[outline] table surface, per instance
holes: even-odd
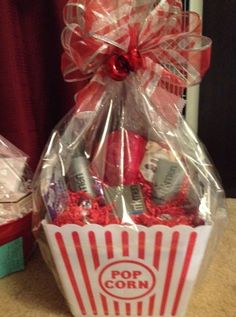
[[[52,275],[41,258],[39,251],[36,251],[26,267],[25,271],[13,274],[0,280],[0,317],[71,317],[71,316],[63,298],[59,291]],[[221,241],[216,253],[203,281],[196,291],[193,297],[186,317],[236,317],[236,200],[228,199],[227,201],[230,221]]]

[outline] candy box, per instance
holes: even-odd
[[[65,78],[70,81],[90,79],[86,87],[75,96],[76,106],[54,129],[40,161],[34,182],[34,231],[45,259],[52,270],[74,316],[174,316],[183,317],[199,273],[212,253],[226,218],[224,192],[212,165],[199,141],[182,118],[181,113],[184,103],[182,95],[186,87],[199,82],[209,65],[211,40],[200,35],[201,23],[198,14],[182,11],[182,1],[122,1],[113,2],[72,0],[66,5],[64,15],[66,26],[62,36],[65,51],[62,62]]]
[[[32,196],[30,186],[32,176],[29,168],[27,164],[27,156],[8,141],[4,137],[0,136],[0,219],[0,277],[3,277],[9,274],[23,269],[25,264],[32,252],[34,243],[32,233]]]
[[[33,251],[35,245],[33,237],[31,232],[32,226],[32,213],[30,212],[21,218],[5,224],[0,226],[0,278],[1,278],[9,274],[23,270],[25,266],[25,264],[29,259]],[[32,211],[32,205],[31,208]]]

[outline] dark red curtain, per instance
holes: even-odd
[[[1,105],[0,128],[0,133],[21,149],[31,157],[31,165],[34,169],[44,146],[53,127],[59,120],[73,105],[73,88],[63,80],[60,69],[60,58],[62,50],[60,39],[60,34],[63,28],[62,10],[67,0],[8,0],[6,1],[0,1],[0,39],[1,43],[0,56],[0,97]]]

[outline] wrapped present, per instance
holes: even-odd
[[[27,155],[25,154],[8,141],[2,136],[0,136],[0,278],[4,276],[24,268],[24,263],[29,257],[33,249],[33,237],[31,232],[32,224],[32,198],[31,189],[32,173],[27,163],[28,159]]]
[[[45,259],[53,271],[74,316],[175,316],[184,316],[190,296],[202,266],[210,254],[226,219],[224,193],[213,166],[199,141],[182,118],[181,111],[185,103],[182,96],[186,87],[198,83],[208,68],[210,60],[211,40],[200,35],[202,22],[196,13],[182,11],[182,0],[144,1],[90,1],[70,0],[63,11],[66,27],[61,37],[65,51],[62,61],[63,73],[67,81],[89,80],[87,86],[75,95],[76,107],[59,124],[53,131],[39,165],[35,183],[34,199],[35,203],[34,228]]]

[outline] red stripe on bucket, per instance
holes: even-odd
[[[131,307],[130,303],[126,303],[125,306],[126,311],[126,315],[129,316],[131,315]]]
[[[189,268],[191,261],[192,256],[196,241],[197,237],[197,233],[196,232],[192,232],[190,236],[187,248],[182,271],[179,282],[178,286],[174,303],[172,310],[172,316],[175,316],[177,312],[183,289],[186,279],[186,278]]]
[[[128,232],[124,231],[122,233],[122,244],[123,252],[123,256],[129,256],[129,239]]]
[[[142,302],[138,302],[137,305],[137,314],[138,316],[142,316],[142,311],[143,303]]]
[[[114,306],[115,314],[118,315],[120,315],[119,303],[116,301],[113,302]]]
[[[100,263],[98,253],[96,239],[94,232],[90,231],[88,235],[90,243],[90,245],[92,256],[93,261],[95,269],[97,269],[99,267]]]
[[[113,246],[112,235],[110,231],[106,231],[105,234],[106,245],[107,251],[107,258],[110,259],[114,257],[113,250]]]
[[[68,254],[66,250],[62,235],[60,234],[62,233],[57,232],[55,235],[56,241],[57,239],[58,246],[60,250],[63,261],[67,271],[68,276],[72,286],[76,298],[82,314],[85,315],[86,315],[86,311],[77,285],[76,280],[69,258]]]
[[[76,232],[73,232],[72,235],[78,259],[81,269],[84,281],[88,296],[89,301],[91,305],[92,310],[95,315],[97,314],[97,310],[91,286],[88,273],[86,267],[86,265],[79,236],[80,235]]]
[[[157,232],[155,237],[154,252],[153,265],[158,271],[159,267],[160,259],[161,250],[162,238],[162,234],[163,236],[162,232]]]
[[[176,257],[177,249],[179,238],[179,232],[175,231],[172,236],[171,248],[170,250],[168,262],[168,266],[166,276],[163,294],[161,304],[160,312],[160,316],[163,316],[165,313],[167,300],[168,298],[169,290],[175,262]]]
[[[100,294],[102,305],[104,313],[104,315],[108,315],[108,309],[106,297],[104,295]]]
[[[153,315],[154,308],[155,296],[154,294],[153,296],[151,296],[149,300],[148,315],[151,316]]]
[[[145,232],[139,232],[138,241],[139,248],[138,252],[138,256],[140,259],[144,259],[145,257]]]

